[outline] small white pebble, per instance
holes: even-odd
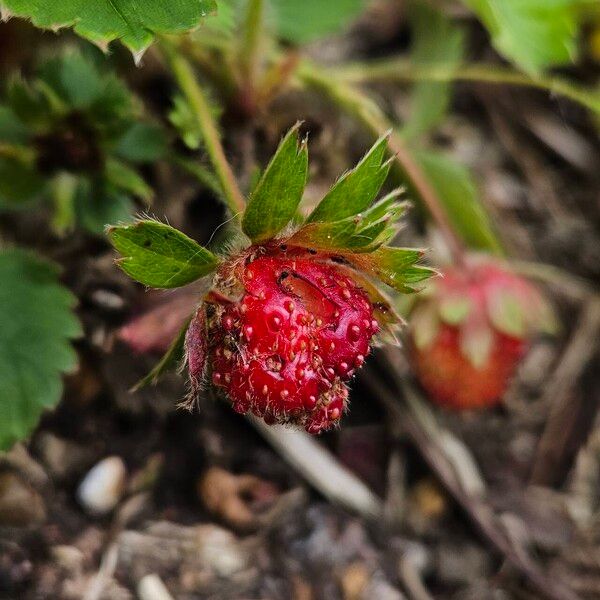
[[[123,494],[127,472],[123,460],[117,456],[110,456],[97,463],[84,477],[77,490],[77,498],[85,511],[94,516],[99,516],[109,513],[119,502]]]

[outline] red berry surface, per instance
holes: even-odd
[[[478,368],[461,352],[458,329],[444,324],[440,329],[433,344],[424,351],[414,351],[413,362],[416,373],[422,385],[427,391],[432,399],[441,405],[455,409],[483,408],[494,405],[503,394],[519,360],[525,352],[527,346],[524,341],[500,334],[494,342],[489,357],[483,366]]]
[[[207,347],[207,374],[213,385],[223,389],[235,410],[241,413],[251,412],[270,422],[302,424],[310,433],[317,433],[337,423],[348,405],[348,390],[346,383],[363,363],[370,350],[370,342],[378,327],[369,298],[347,273],[331,262],[297,249],[272,250],[258,248],[248,254],[245,260],[235,262],[223,269],[214,291],[208,296],[195,321],[199,322],[205,310]],[[188,361],[192,380],[199,379],[204,369],[188,346]],[[198,339],[193,332],[187,339]],[[198,322],[190,330],[197,330]],[[232,289],[237,290],[233,300]]]
[[[481,408],[495,405],[504,393],[519,362],[529,346],[529,341],[535,329],[542,328],[549,315],[549,309],[536,289],[528,282],[500,263],[487,259],[473,261],[459,267],[449,267],[433,282],[429,292],[420,299],[411,320],[411,346],[412,362],[418,379],[433,401],[446,407],[458,409]]]

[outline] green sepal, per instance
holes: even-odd
[[[430,302],[425,302],[414,309],[411,314],[410,321],[410,325],[412,333],[412,338],[418,350],[425,350],[432,345],[438,333],[440,325],[440,319],[434,303]]]
[[[460,328],[459,341],[461,352],[471,363],[476,369],[482,369],[487,363],[493,348],[494,340],[494,331],[485,321],[481,322],[473,320],[469,320]]]
[[[472,308],[471,302],[468,297],[454,296],[441,299],[439,306],[439,314],[442,320],[447,324],[455,326],[465,321]]]
[[[118,266],[135,280],[150,287],[159,288],[174,288],[183,286],[203,277],[215,270],[219,262],[217,257],[181,232],[165,224],[154,221],[144,220],[131,225],[109,227],[106,232],[112,244],[123,257],[117,260]]]
[[[387,242],[396,232],[395,222],[406,209],[407,203],[398,203],[396,200],[403,190],[395,190],[375,205],[364,212],[339,221],[307,223],[290,239],[291,243],[324,250],[338,250],[342,252],[365,253],[370,253]]]
[[[390,165],[389,161],[384,162],[387,148],[389,133],[377,140],[370,150],[364,156],[355,168],[343,174],[308,217],[306,223],[339,221],[359,214],[369,207],[379,192],[388,175]]]
[[[152,369],[129,390],[133,393],[148,385],[155,385],[164,374],[181,363],[184,356],[185,348],[185,340],[187,331],[192,317],[190,316],[185,323],[165,353]]]
[[[523,300],[508,290],[497,290],[493,295],[487,299],[487,308],[488,316],[495,329],[506,335],[517,338],[521,338],[525,336],[528,325],[524,307],[522,305]]]
[[[435,270],[428,267],[415,265],[423,255],[423,251],[418,249],[387,247],[378,249],[368,256],[369,264],[374,274],[391,287],[403,293],[412,293],[417,291],[421,288],[417,284],[437,274]]]
[[[298,138],[299,122],[286,134],[251,195],[242,220],[242,228],[245,234],[255,243],[265,241],[274,237],[293,219],[302,198],[308,175],[308,152],[306,140],[300,142]]]

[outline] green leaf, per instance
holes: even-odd
[[[167,152],[167,141],[163,129],[157,125],[139,122],[135,122],[129,127],[119,139],[115,148],[115,153],[120,157],[129,161],[141,163],[154,161],[164,157]]]
[[[178,94],[173,99],[173,107],[168,115],[169,121],[177,130],[182,140],[187,147],[195,150],[200,147],[202,140],[202,133],[199,126],[198,121],[187,100],[182,96]]]
[[[77,223],[93,234],[102,234],[108,224],[125,222],[131,220],[134,207],[132,199],[127,195],[109,186],[103,185],[98,182],[93,183],[86,179],[80,178],[75,198],[74,206]]]
[[[45,191],[45,181],[34,169],[18,160],[0,158],[0,210],[12,210],[24,208],[37,201],[42,197]]]
[[[291,221],[295,214],[302,197],[306,183],[308,170],[308,152],[305,140],[299,143],[298,136],[298,123],[285,135],[277,150],[252,193],[243,217],[242,224],[243,230],[254,243],[270,239],[278,233]]]
[[[139,174],[135,170],[123,163],[115,159],[110,158],[106,161],[105,170],[105,176],[107,181],[115,187],[122,190],[130,193],[146,201],[152,199],[153,191]]]
[[[582,0],[462,0],[466,5],[476,12],[491,34],[493,43],[498,51],[530,74],[536,74],[548,67],[556,65],[566,65],[573,61],[577,51],[578,13],[582,4]]]
[[[486,211],[480,202],[477,189],[467,168],[444,155],[436,152],[426,151],[419,151],[414,154],[437,193],[452,224],[461,237],[470,247],[487,251],[497,254],[502,254],[501,245],[493,229]]]
[[[140,221],[132,225],[110,227],[107,232],[111,242],[123,257],[116,262],[130,277],[145,285],[156,288],[174,288],[186,285],[212,272],[218,265],[217,257],[181,232],[167,225],[153,221]]]
[[[332,2],[321,0],[271,0],[275,23],[279,37],[297,44],[304,44],[330,34],[341,32],[350,22],[361,14],[365,6],[365,0],[336,0]]]
[[[416,69],[434,64],[437,68],[446,68],[451,69],[459,65],[464,56],[465,40],[464,31],[458,27],[443,12],[419,0],[410,4],[410,14],[413,42],[411,54],[411,60]],[[410,117],[400,133],[407,139],[417,137],[440,123],[446,115],[451,97],[451,84],[421,81],[414,86],[411,97],[411,108]]]
[[[383,162],[386,152],[388,135],[384,135],[376,141],[374,145],[361,160],[355,168],[345,173],[334,185],[309,216],[306,223],[338,221],[359,214],[370,206],[381,188],[387,177],[390,165],[387,161]]]
[[[44,1],[36,0],[2,0],[0,4],[12,14],[17,16],[31,19],[36,27],[53,29],[72,25],[76,33],[100,45],[104,45],[112,40],[119,39],[134,52],[141,52],[149,46],[155,34],[172,33],[180,33],[196,27],[201,19],[216,8],[214,0],[145,0],[141,2],[134,0],[98,0],[91,2],[76,0]]]
[[[6,91],[6,99],[12,111],[24,125],[36,127],[43,126],[49,124],[49,105],[46,99],[39,91],[34,89],[18,76],[14,76],[9,79]]]
[[[0,143],[19,144],[24,144],[28,142],[29,138],[29,134],[28,130],[22,122],[18,118],[9,106],[0,105]]]
[[[0,362],[0,450],[6,450],[15,442],[28,436],[36,425],[44,410],[53,407],[60,399],[62,387],[61,373],[72,371],[78,360],[69,340],[81,334],[79,323],[71,310],[76,301],[70,292],[58,283],[58,267],[22,250],[12,249],[0,252]]]
[[[40,66],[38,75],[40,80],[44,82],[66,103],[74,108],[83,109],[91,105],[101,94],[103,90],[103,77],[94,63],[76,50],[67,50],[59,56],[54,57],[46,61]]]

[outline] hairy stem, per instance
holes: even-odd
[[[242,213],[245,207],[245,200],[223,150],[218,129],[205,94],[197,80],[190,64],[168,41],[163,40],[161,45],[172,72],[185,97],[189,103],[202,134],[204,143],[213,168],[221,186],[227,204],[233,214],[238,215]]]
[[[329,73],[320,71],[319,68],[308,63],[303,63],[298,72],[298,76],[303,83],[319,90],[325,94],[345,111],[352,115],[377,137],[386,131],[390,129],[389,147],[400,167],[424,203],[443,234],[454,261],[458,264],[464,263],[465,247],[452,225],[435,190],[419,165],[406,147],[401,137],[394,133],[392,125],[376,103],[356,89],[338,80]]]
[[[249,0],[242,26],[241,38],[239,52],[239,60],[243,79],[247,87],[254,87],[258,77],[263,56],[262,52],[264,41],[264,0]]]
[[[349,84],[364,83],[383,80],[407,82],[420,81],[443,82],[459,81],[528,87],[543,90],[555,95],[562,96],[580,104],[595,112],[600,114],[600,94],[559,77],[551,76],[543,76],[531,77],[527,75],[499,65],[477,63],[469,65],[450,67],[442,65],[417,65],[404,58],[389,58],[363,63],[352,63],[336,68],[335,75],[339,80]]]

